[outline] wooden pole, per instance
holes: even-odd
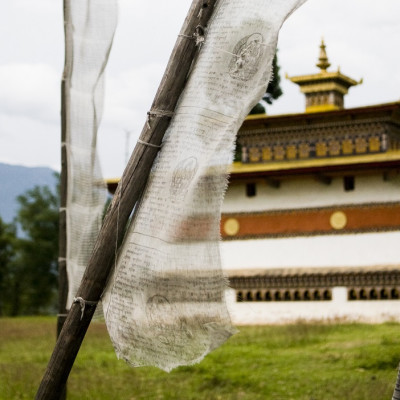
[[[88,302],[97,302],[100,298],[113,265],[116,251],[115,243],[121,243],[128,219],[143,190],[158,149],[138,142],[126,167],[106,216],[78,291],[77,296]],[[164,134],[169,124],[170,118],[168,114],[173,112],[186,81],[189,72],[197,52],[196,41],[192,39],[195,32],[199,32],[199,27],[205,27],[208,23],[217,0],[193,0],[177,40],[158,90],[152,105],[152,110],[163,110],[162,114],[153,115],[149,122],[145,124],[140,137],[142,142],[160,145]],[[39,400],[48,400],[58,398],[66,382],[95,310],[94,304],[86,303],[83,312],[79,303],[74,303],[71,307],[35,398]],[[159,32],[160,38],[163,32]]]
[[[392,398],[392,400],[400,400],[400,364],[398,368],[398,373],[396,382]]]
[[[66,307],[68,292],[67,259],[67,224],[66,217],[67,195],[68,173],[68,163],[66,143],[68,136],[67,131],[69,128],[69,108],[71,67],[72,57],[72,32],[70,22],[70,0],[64,0],[63,5],[65,48],[65,57],[64,68],[61,85],[61,162],[60,185],[59,237],[58,244],[58,305],[57,328],[57,339],[65,322],[68,311]],[[60,389],[60,395],[56,399],[61,400],[66,399],[66,384]]]
[[[69,8],[70,0],[64,0],[64,19],[65,41],[65,62],[63,75],[61,85],[61,162],[60,185],[60,200],[59,223],[59,239],[58,243],[59,249],[58,251],[59,255],[58,265],[59,271],[59,309],[57,333],[60,333],[67,314],[66,304],[68,293],[68,282],[66,270],[67,240],[66,212],[67,200],[68,166],[67,151],[66,147],[68,123],[69,105],[70,73],[71,66],[67,64],[72,58],[68,55],[71,51],[70,28],[67,24],[70,7]]]

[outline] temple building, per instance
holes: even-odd
[[[223,265],[230,280],[229,303],[233,320],[237,324],[283,323],[298,320],[342,319],[372,322],[400,319],[400,102],[348,109],[344,108],[344,98],[350,88],[360,83],[337,71],[329,72],[329,62],[323,41],[317,66],[320,72],[308,75],[288,77],[305,94],[305,113],[278,115],[250,115],[244,122],[238,134],[237,145],[238,160],[232,164],[229,186],[224,200],[221,224]]]
[[[339,69],[335,72],[328,71],[330,64],[322,40],[318,64],[319,72],[308,75],[288,77],[305,94],[305,112],[285,115],[249,115],[238,132],[236,160],[232,165],[229,184],[223,204],[221,223],[221,250],[223,267],[230,282],[227,298],[233,322],[237,324],[260,324],[293,322],[297,320],[346,320],[373,322],[392,320],[400,321],[400,102],[346,109],[343,102],[349,89],[361,83],[343,74]],[[110,192],[115,189],[116,181],[109,181]]]

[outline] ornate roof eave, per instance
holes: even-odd
[[[231,180],[238,180],[252,178],[262,178],[272,176],[277,177],[281,177],[297,175],[304,175],[328,173],[338,173],[349,170],[359,172],[373,169],[400,168],[400,150],[383,153],[357,155],[342,157],[330,157],[314,159],[283,161],[263,163],[246,163],[236,162],[231,165],[230,172]]]
[[[242,278],[260,278],[268,276],[274,277],[285,276],[289,277],[294,276],[314,274],[319,274],[326,275],[338,273],[365,273],[363,274],[381,272],[400,272],[400,264],[389,265],[380,265],[356,267],[352,266],[334,267],[291,267],[261,268],[250,269],[248,268],[225,270],[229,277]]]
[[[324,91],[335,90],[335,89],[341,91],[345,90],[344,94],[346,94],[349,87],[355,86],[362,83],[362,78],[360,81],[356,81],[338,72],[324,72],[316,74],[310,75],[304,75],[292,77],[286,77],[294,83],[299,85],[302,93],[309,93],[318,91],[322,90]]]
[[[256,125],[262,126],[266,124],[288,122],[292,120],[296,123],[300,120],[316,120],[323,119],[328,116],[340,118],[345,117],[343,116],[357,115],[361,116],[373,113],[375,115],[393,113],[400,114],[400,101],[393,102],[387,103],[337,110],[332,110],[311,114],[304,112],[299,113],[281,114],[270,115],[264,114],[258,114],[248,115],[243,123],[241,129]],[[400,117],[396,119],[400,121]]]

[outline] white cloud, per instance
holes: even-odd
[[[60,76],[54,68],[46,64],[9,64],[5,65],[0,65],[0,109],[2,113],[24,116],[39,120],[55,122],[59,120],[60,98]]]
[[[51,0],[14,0],[10,1],[2,1],[0,7],[0,24],[1,50],[2,54],[0,64],[7,63],[46,63],[55,65],[57,69],[61,70],[63,61],[63,29],[62,2]]]
[[[107,81],[105,102],[106,110],[105,117],[115,125],[124,126],[128,129],[133,124],[137,124],[137,118],[144,118],[146,110],[150,108],[155,93],[163,72],[164,66],[157,64],[146,64],[141,66],[124,71],[117,75],[111,76]]]
[[[105,101],[104,112],[99,132],[99,152],[105,175],[109,176],[118,176],[122,173],[125,166],[126,150],[128,145],[129,154],[133,149],[134,145],[139,136],[144,124],[146,121],[146,113],[150,108],[160,80],[164,71],[164,65],[152,63],[140,66],[123,71],[118,74],[110,76],[107,80],[105,94]],[[130,131],[129,142],[126,141],[126,131]]]
[[[30,166],[49,166],[55,169],[59,169],[60,116],[59,118],[60,98],[59,90],[60,84],[60,76],[50,64],[0,64],[0,161],[12,164],[20,164]]]
[[[60,159],[60,133],[58,125],[44,122],[39,120],[19,115],[9,115],[2,113],[0,115],[0,132],[1,136],[0,157],[0,161],[5,163],[26,165],[27,166],[48,166],[59,171]]]

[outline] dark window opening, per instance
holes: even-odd
[[[351,289],[348,294],[348,299],[351,300],[355,300],[357,299],[357,295],[356,290],[352,289]]]
[[[344,176],[343,179],[343,186],[345,191],[353,191],[355,188],[355,180],[354,176]]]
[[[248,197],[252,197],[256,196],[256,184],[254,183],[250,183],[246,184],[246,196]]]
[[[378,295],[376,290],[374,289],[373,288],[370,292],[370,299],[376,300],[377,298],[378,300]]]
[[[386,289],[382,289],[380,292],[380,298],[383,299],[387,299],[389,298],[388,291],[387,293]]]
[[[314,292],[313,296],[315,301],[316,299],[317,301],[321,300],[321,296],[319,291],[317,290],[315,291]]]
[[[332,299],[332,295],[330,290],[325,290],[323,293],[323,299],[326,300],[330,300]]]
[[[366,300],[367,298],[367,293],[365,289],[361,289],[359,294],[359,298],[363,300]]]

